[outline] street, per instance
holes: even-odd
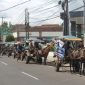
[[[81,75],[83,76],[81,76],[77,74],[72,74],[69,72],[55,72],[55,68],[51,66],[45,65],[47,66],[42,65],[32,64],[25,64],[25,61],[18,61],[17,63],[17,60],[12,58],[13,57],[9,58],[5,56],[1,56],[0,59],[0,85],[85,85],[85,76]]]

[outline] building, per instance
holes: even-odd
[[[73,11],[75,12],[70,12],[70,16],[71,26],[71,34],[78,37],[82,37],[83,33],[83,26],[84,28],[83,24],[84,26],[83,17],[83,11]]]
[[[71,35],[79,37],[82,37],[83,33],[84,25],[83,27],[84,23],[83,25],[84,21],[83,23],[84,19],[83,21],[83,11],[74,11],[69,13],[70,17],[69,20],[70,18],[71,27],[69,29],[71,28],[70,33],[71,31]],[[62,13],[60,15],[62,20],[63,19],[64,20],[65,15],[66,14]],[[65,22],[64,24],[66,24]]]
[[[60,26],[56,24],[50,24],[49,25],[45,25],[39,26],[31,27],[28,29],[29,35],[29,37],[44,38],[49,39],[51,38],[58,37],[62,37],[63,35],[63,30],[62,26]],[[26,32],[25,25],[21,24],[17,24],[13,26],[13,33],[14,37],[18,39],[19,40],[26,39]]]

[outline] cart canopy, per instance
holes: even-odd
[[[63,39],[69,41],[82,41],[82,39],[75,36],[71,36],[67,35],[69,36],[63,36]]]

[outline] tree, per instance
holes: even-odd
[[[7,37],[6,35],[6,40],[4,41],[9,42],[15,41],[15,39],[13,35],[9,35]]]
[[[8,35],[12,33],[12,28],[11,23],[9,27],[7,22],[3,22],[3,23],[0,28],[0,33],[3,37],[3,35]]]
[[[6,27],[7,28],[8,27],[8,23],[7,22],[3,22],[2,27]]]

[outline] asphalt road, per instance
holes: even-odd
[[[0,85],[85,85],[85,76],[81,76],[76,74],[72,74],[69,72],[55,72],[55,68],[51,66],[47,66],[34,64],[25,64],[25,61],[21,62],[23,61],[18,61],[17,63],[17,60],[12,58],[13,57],[9,58],[5,56],[1,56],[0,59]]]

